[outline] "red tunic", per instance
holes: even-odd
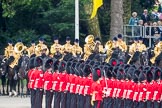
[[[43,71],[38,69],[34,70],[37,71],[35,73],[36,77],[34,86],[35,88],[39,88],[39,89],[43,88],[44,82],[44,78]]]
[[[161,87],[160,84],[155,81],[153,83],[153,92],[154,90],[153,96],[153,100],[159,101],[161,96],[160,87]]]
[[[54,72],[52,76],[53,85],[52,88],[54,91],[59,91],[59,86],[60,82],[59,73]]]
[[[35,70],[33,69],[32,69],[28,71],[28,76],[29,80],[28,84],[28,88],[33,89],[34,89],[34,85],[35,79],[34,74]]]
[[[68,77],[67,73],[60,73],[59,76],[60,80],[60,84],[59,89],[60,91],[65,92],[66,91],[67,79],[67,75]]]
[[[133,101],[138,101],[138,94],[139,96],[138,89],[138,83],[134,83],[133,86],[134,84],[133,91],[133,95],[134,93],[133,97]]]
[[[79,84],[80,84],[79,93],[80,94],[84,95],[84,91],[85,85],[86,84],[84,80],[85,80],[85,77],[81,78],[83,77],[80,77]]]
[[[76,76],[70,74],[69,76],[70,88],[69,87],[70,91],[69,89],[70,93],[75,93],[76,91],[76,85],[75,80]]]
[[[76,75],[75,81],[76,89],[75,90],[75,94],[78,94],[79,92],[80,86],[79,81],[81,77],[77,76]]]
[[[146,88],[147,89],[146,94],[146,100],[150,100],[150,102],[153,98],[154,91],[153,90],[153,83],[147,83]]]
[[[138,101],[144,101],[144,100],[146,97],[146,90],[147,92],[146,88],[146,84],[144,83],[139,83],[138,86],[138,93],[139,93],[138,97]]]
[[[125,99],[126,98],[127,99],[131,99],[132,101],[134,93],[133,91],[134,87],[134,83],[132,81],[128,81],[126,82],[125,83],[125,89],[127,90],[126,95]]]
[[[117,90],[116,97],[118,98],[122,98],[123,97],[124,87],[124,81],[117,81]]]
[[[95,82],[92,83],[92,87],[91,90],[92,88],[92,93],[95,93],[95,101],[102,101],[102,94],[103,88],[101,84],[100,85],[100,81],[99,83]]]
[[[91,95],[92,94],[91,90],[92,82],[92,78],[91,77],[87,77],[84,79],[85,83],[84,81],[85,85],[84,90],[84,95]]]
[[[52,72],[46,71],[44,74],[44,90],[51,90],[53,85],[53,83]]]
[[[115,98],[116,97],[117,89],[117,80],[116,79],[112,79],[113,84],[112,97]]]

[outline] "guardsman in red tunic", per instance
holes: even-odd
[[[127,72],[126,74],[126,78],[125,87],[126,93],[125,97],[123,95],[123,98],[125,98],[125,102],[124,104],[125,108],[132,108],[133,106],[133,97],[134,93],[133,92],[134,87],[133,76],[132,78],[133,74],[134,70],[135,72],[135,68],[131,67],[130,67]]]
[[[139,96],[138,89],[139,75],[140,71],[139,70],[135,70],[133,74],[133,79],[134,83],[133,86],[134,84],[133,91],[133,101],[134,103],[133,108],[138,108],[138,94]]]
[[[92,76],[94,82],[92,84],[92,89],[91,87],[92,91],[92,96],[91,103],[93,107],[94,108],[102,108],[102,104],[103,98],[102,99],[103,92],[103,88],[100,81],[101,79],[101,69],[99,68],[95,68],[95,70],[94,68],[92,72],[93,76],[92,74],[93,78]]]
[[[146,90],[146,72],[145,71],[141,71],[139,75],[139,79],[138,88],[138,95],[139,93],[138,98],[138,107],[141,108],[145,108],[146,104],[145,101],[147,88]]]
[[[70,75],[70,71],[72,62],[71,61],[67,61],[66,65],[66,69],[65,67],[67,74],[66,83],[67,81],[66,88],[65,92],[66,90],[66,108],[70,108],[71,95],[70,92],[70,83],[69,79]]]
[[[53,108],[60,108],[60,104],[61,94],[59,90],[60,81],[59,74],[60,74],[58,70],[59,61],[58,60],[54,60],[53,66],[53,70],[54,72],[52,76],[53,78],[53,84],[52,89],[54,93],[54,97],[53,95],[54,100],[53,104]]]
[[[117,91],[115,96],[116,98],[116,102],[115,100],[116,107],[114,108],[121,108],[123,103],[123,99],[124,87],[124,73],[125,75],[124,69],[120,67],[118,70],[117,75],[117,80],[118,78],[117,82],[117,86],[115,87],[117,87]]]
[[[30,89],[31,95],[31,108],[35,108],[35,104],[36,94],[36,90],[34,89],[35,75],[34,77],[35,71],[34,67],[35,69],[34,65],[34,61],[35,57],[31,57],[33,58],[30,58],[29,62],[29,66],[28,77],[29,78],[28,87]]]
[[[110,97],[110,95],[112,92],[113,87],[112,86],[112,79],[111,81],[112,75],[112,70],[113,68],[111,66],[107,67],[109,66],[104,66],[104,71],[105,71],[103,79],[102,77],[102,82],[101,82],[104,89],[103,90],[104,93],[105,91],[103,103],[103,108],[110,108],[113,100],[112,101],[112,97]]]
[[[69,67],[71,67],[70,70],[69,80],[70,84],[70,89],[69,87],[70,94],[70,98],[71,100],[69,104],[70,104],[70,108],[76,108],[77,106],[77,101],[76,100],[77,98],[75,93],[76,89],[75,77],[76,78],[75,72],[75,68],[76,62],[72,62],[71,66]]]
[[[161,69],[157,68],[154,73],[153,76],[154,76],[153,89],[154,93],[153,94],[153,100],[152,98],[153,102],[153,107],[155,108],[159,108],[160,106],[161,90],[159,89],[161,89],[160,86],[161,88],[160,83],[160,79]]]
[[[153,105],[152,101],[154,92],[153,89],[154,91],[153,86],[153,72],[150,68],[150,70],[148,70],[146,74],[147,75],[147,79],[146,90],[147,88],[146,95],[146,107],[148,108],[152,108],[153,106]]]
[[[43,93],[44,79],[43,70],[42,72],[43,59],[39,56],[35,58],[34,63],[36,68],[35,73],[35,81],[34,88],[36,88],[36,98],[35,102],[36,106],[35,108],[42,108]]]
[[[50,58],[46,60],[48,61],[45,62],[45,66],[46,72],[44,74],[44,84],[45,96],[46,94],[45,99],[45,108],[52,108],[53,93],[52,86],[53,86],[53,82],[52,71],[53,59]]]
[[[65,69],[66,63],[65,61],[61,61],[59,64],[59,70],[60,74],[59,75],[60,81],[59,90],[61,94],[60,107],[61,108],[65,108],[66,106],[66,92],[67,78],[67,74]]]
[[[85,81],[84,94],[85,98],[86,96],[85,101],[85,103],[84,106],[85,104],[84,108],[91,108],[92,107],[91,104],[91,92],[92,78],[90,75],[91,73],[90,67],[88,64],[84,66],[83,69],[83,77],[85,78],[84,81]],[[80,70],[82,68],[80,65]]]

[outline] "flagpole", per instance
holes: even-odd
[[[75,39],[79,39],[79,0],[75,0]]]

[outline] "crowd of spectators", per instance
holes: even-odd
[[[129,21],[129,27],[130,25],[132,30],[131,33],[133,30],[132,36],[140,36],[144,37],[144,42],[148,48],[149,46],[149,39],[151,39],[151,45],[152,47],[156,45],[155,44],[159,41],[160,35],[162,32],[162,8],[161,3],[159,3],[158,10],[153,10],[152,12],[148,12],[148,10],[146,9],[144,9],[142,15],[138,15],[137,12],[133,12],[131,17]]]

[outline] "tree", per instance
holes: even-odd
[[[110,37],[111,39],[115,36],[120,33],[122,34],[123,32],[123,0],[111,0],[111,22],[110,33]]]

